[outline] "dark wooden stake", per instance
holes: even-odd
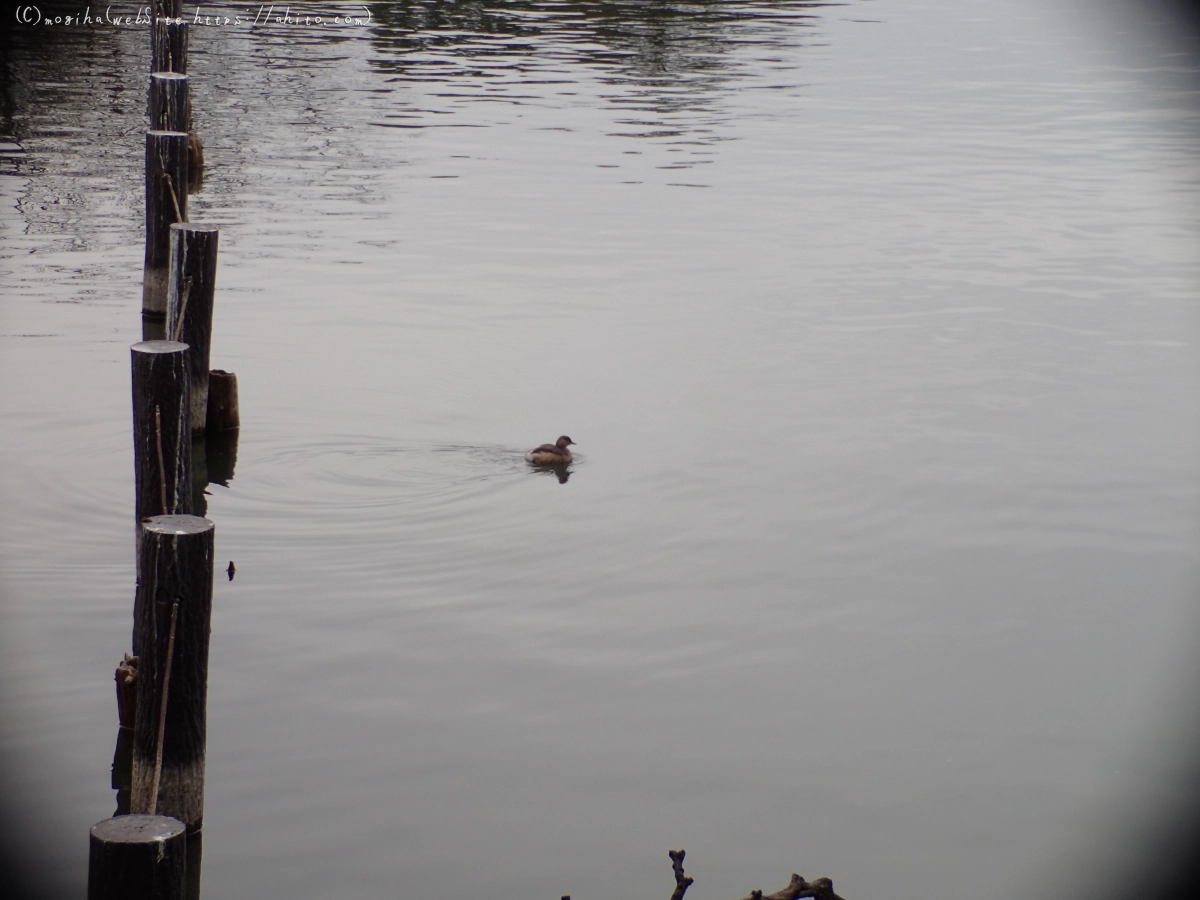
[[[200,900],[200,880],[202,864],[203,846],[203,831],[192,831],[187,834],[187,862],[186,869],[187,891],[187,900]]]
[[[155,72],[150,75],[148,109],[149,123],[152,130],[171,132],[189,132],[191,128],[191,109],[189,97],[188,75],[171,72]]]
[[[206,426],[209,386],[209,365],[219,232],[216,226],[177,223],[170,226],[170,251],[167,314],[167,332],[169,340],[185,342],[188,346],[187,360],[190,398],[190,427],[195,432],[202,432]]]
[[[191,456],[191,438],[189,424],[189,394],[186,364],[187,344],[167,341],[149,341],[133,345],[131,352],[135,481],[135,521],[140,542],[140,523],[147,517],[164,514],[186,514],[192,511]]]
[[[152,23],[151,34],[152,51],[151,58],[152,72],[171,72],[186,74],[189,38],[189,22],[169,21],[156,17]]]
[[[187,841],[184,823],[174,818],[155,815],[127,815],[104,820],[91,827],[87,900],[184,900],[186,875]]]
[[[237,378],[235,374],[220,370],[212,370],[209,374],[209,386],[206,429],[209,433],[233,430],[240,428],[240,414],[238,400]]]
[[[165,317],[152,317],[142,316],[142,339],[144,342],[155,341],[167,341],[166,322]]]
[[[126,653],[122,661],[115,670],[115,676],[118,705],[118,718],[120,726],[132,728],[135,720],[137,681],[136,682],[138,659]]]
[[[132,762],[133,730],[136,709],[137,669],[137,658],[126,653],[123,660],[115,671],[119,726],[112,767],[111,788],[117,791],[117,806],[114,816],[128,815],[132,780]]]
[[[131,810],[140,813],[158,813],[178,817],[192,832],[202,827],[204,785],[207,675],[214,564],[214,525],[209,520],[189,515],[154,516],[143,522],[135,606],[134,648],[139,658],[137,707],[134,740]]]
[[[171,223],[187,222],[188,136],[185,132],[149,131],[146,137],[146,244],[143,289],[143,316],[165,317],[166,312]]]

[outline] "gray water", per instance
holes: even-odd
[[[205,898],[669,897],[669,848],[687,848],[692,900],[779,889],[793,872],[830,876],[845,898],[1058,897],[1140,858],[1139,835],[1170,807],[1193,705],[1198,570],[1200,177],[1195,63],[1129,8],[1016,0],[892,0],[585,4],[514,2],[370,3],[370,26],[193,26],[190,80],[209,165],[190,218],[222,226],[213,365],[238,373],[243,421],[234,478],[207,488],[220,568],[235,560],[236,579],[217,582],[212,639],[203,885]],[[139,340],[146,31],[139,27],[10,31],[0,176],[0,415],[0,608],[6,796],[33,818],[27,851],[56,882],[82,894],[88,826],[112,813],[113,667],[128,648],[134,576],[128,346]],[[566,482],[526,467],[524,449],[569,433],[580,451]],[[257,4],[204,4],[253,20]]]

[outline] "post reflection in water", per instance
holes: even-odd
[[[193,514],[202,517],[207,516],[208,506],[209,486],[214,484],[227,489],[233,479],[236,466],[240,429],[224,431],[209,431],[193,435],[191,451]]]
[[[768,68],[775,73],[792,70],[795,63],[781,58],[801,44],[821,7],[846,5],[788,0],[767,4],[752,2],[649,3],[627,0],[609,3],[518,2],[490,4],[475,2],[388,3],[378,6],[372,38],[379,53],[370,63],[379,72],[396,76],[387,82],[445,84],[446,91],[431,90],[422,102],[434,101],[438,106],[397,110],[380,123],[407,129],[448,125],[438,117],[482,103],[519,108],[569,102],[582,78],[594,79],[601,87],[598,95],[617,110],[615,137],[671,139],[674,143],[703,146],[721,139],[715,127],[727,120],[739,79],[763,77],[755,65],[766,50],[779,53]],[[755,59],[746,59],[747,48],[759,49]]]

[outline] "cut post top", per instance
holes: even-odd
[[[171,80],[187,80],[189,75],[167,71],[159,71],[157,72],[152,72],[150,77],[155,78],[159,78]]]
[[[182,137],[186,140],[189,135],[185,132],[164,131],[156,130],[151,130],[147,132],[148,136]]]
[[[148,841],[161,841],[176,837],[186,831],[186,825],[178,819],[169,816],[142,814],[132,814],[105,819],[92,826],[91,833],[94,837],[106,843],[144,843]]]
[[[163,340],[152,340],[137,343],[131,346],[131,350],[141,353],[156,354],[164,354],[181,352],[188,350],[188,344],[182,342]]]
[[[170,535],[184,535],[201,534],[214,529],[214,523],[210,520],[197,516],[185,514],[175,514],[173,515],[160,515],[144,518],[141,523],[143,532]]]

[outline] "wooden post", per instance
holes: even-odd
[[[167,21],[156,16],[152,22],[151,35],[152,50],[151,57],[151,72],[171,72],[186,74],[189,39],[189,22]]]
[[[219,231],[216,226],[176,223],[170,227],[170,251],[167,314],[167,332],[169,340],[185,342],[188,346],[187,359],[190,398],[190,427],[195,432],[202,432],[206,426],[209,386],[209,364]]]
[[[167,816],[145,815],[127,815],[104,820],[91,827],[87,900],[184,900],[187,856],[186,831],[183,823]]]
[[[240,415],[236,374],[220,370],[212,370],[209,374],[209,387],[206,431],[209,433],[232,430],[240,428]]]
[[[166,317],[168,268],[170,247],[169,227],[173,222],[187,222],[188,148],[188,135],[184,132],[149,131],[146,137],[146,244],[143,289],[143,316]]]
[[[135,521],[140,542],[141,522],[147,517],[164,514],[185,514],[191,512],[191,441],[189,423],[189,396],[185,344],[167,341],[150,341],[133,345],[131,350],[135,478]]]
[[[127,653],[115,671],[119,726],[112,768],[111,786],[117,793],[117,806],[114,816],[128,815],[132,781],[132,763],[133,729],[135,720],[137,683],[136,678],[137,659]]]
[[[129,815],[130,809],[132,774],[133,728],[119,725],[111,772],[111,788],[116,791],[116,807],[113,816]]]
[[[150,128],[154,130],[172,132],[191,132],[191,109],[189,97],[188,75],[171,72],[155,72],[150,75],[148,111]]]
[[[142,316],[142,342],[155,341],[163,341],[167,340],[166,317],[156,318]]]
[[[187,834],[186,892],[187,900],[200,900],[200,879],[202,864],[203,846],[203,831],[194,831]]]
[[[189,831],[200,830],[203,820],[207,677],[214,562],[214,527],[212,521],[191,515],[154,516],[143,522],[135,610],[134,648],[139,659],[131,808],[134,812],[173,815],[185,823]]]

